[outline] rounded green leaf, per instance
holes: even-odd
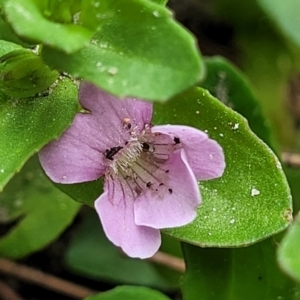
[[[201,87],[209,90],[209,92],[227,106],[235,110],[246,118],[252,131],[260,138],[271,147],[273,143],[270,130],[265,117],[263,114],[261,106],[254,92],[254,87],[252,87],[250,82],[246,76],[228,61],[221,57],[213,57],[211,58],[205,58],[206,72],[206,76],[203,82],[201,82]]]
[[[205,90],[198,88],[194,88],[165,104],[155,104],[155,113],[154,124],[184,124],[198,128],[206,132],[221,145],[225,153],[226,167],[224,175],[218,179],[200,182],[199,186],[203,197],[203,203],[198,210],[198,216],[195,221],[185,227],[164,230],[164,232],[180,239],[197,245],[227,247],[238,246],[250,244],[283,230],[291,222],[291,197],[288,185],[280,163],[274,154],[249,128],[245,119],[240,115],[224,105]]]
[[[85,26],[92,28],[97,28],[97,32],[94,36],[90,45],[75,53],[69,55],[47,47],[43,48],[42,55],[47,63],[57,69],[66,71],[73,75],[94,83],[103,89],[111,93],[122,97],[131,96],[152,100],[166,100],[172,96],[190,87],[200,80],[203,74],[203,65],[193,36],[184,29],[173,19],[169,10],[157,4],[145,0],[115,1],[105,0],[99,5],[93,6],[90,1],[86,1],[87,8],[82,10],[82,20]]]
[[[259,0],[258,3],[264,10],[272,19],[285,35],[288,37],[300,47],[300,18],[299,20],[300,2],[297,0],[287,0],[283,1],[277,0]]]
[[[77,88],[71,80],[67,79],[61,79],[53,89],[47,95],[33,99],[29,98],[26,99],[6,101],[0,108],[0,179],[0,191],[13,175],[18,172],[31,155],[39,150],[47,143],[51,140],[58,137],[72,122],[78,107],[77,94]]]
[[[8,258],[15,259],[23,257],[46,246],[58,236],[71,222],[80,208],[80,204],[74,201],[56,188],[52,184],[43,173],[39,165],[37,157],[33,157],[26,165],[19,174],[15,176],[0,195],[0,222],[3,223],[14,220],[19,217],[14,225],[6,234],[1,236],[0,241],[0,255]]]
[[[161,293],[157,291],[153,290],[149,288],[136,286],[119,286],[107,292],[98,294],[84,299],[87,300],[121,300],[119,299],[126,300],[169,300],[171,299],[167,297]]]
[[[32,41],[36,43],[42,43],[62,50],[68,53],[74,52],[80,49],[85,45],[88,44],[92,36],[93,32],[79,25],[71,23],[64,24],[55,22],[46,18],[47,11],[43,11],[41,2],[33,0],[7,0],[4,4],[4,12],[7,20],[18,35],[29,41]]]
[[[187,266],[187,270],[182,281],[182,289],[184,300],[196,300],[201,294],[201,300],[255,300],[267,300],[276,299],[294,300],[299,299],[299,288],[286,276],[281,271],[276,263],[276,250],[277,246],[274,239],[268,239],[264,241],[248,247],[244,247],[236,249],[206,248],[197,247],[187,244],[183,244],[183,251]]]
[[[300,215],[299,213],[293,224],[289,228],[287,233],[281,242],[281,244],[278,250],[278,261],[283,270],[289,275],[300,283],[300,257],[299,253],[300,245]]]

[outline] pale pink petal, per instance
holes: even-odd
[[[184,150],[176,150],[170,157],[166,163],[161,166],[166,170],[168,170],[168,180],[158,188],[151,190],[149,189],[146,193],[142,193],[134,202],[134,212],[136,224],[143,225],[155,228],[165,228],[182,226],[187,224],[194,220],[196,216],[196,209],[201,202],[201,197],[196,178],[187,161]]]
[[[225,160],[222,148],[217,142],[209,138],[207,134],[199,130],[192,127],[187,126],[175,125],[161,125],[159,126],[154,126],[152,129],[153,132],[159,132],[171,135],[171,136],[180,138],[181,145],[182,144],[186,154],[188,163],[192,169],[195,175],[198,180],[205,180],[212,179],[220,177],[223,173],[225,168]]]
[[[94,85],[86,82],[84,82],[80,85],[79,94],[80,104],[86,109],[91,112],[91,115],[95,117],[98,127],[99,135],[104,142],[107,148],[121,146],[130,138],[128,124],[130,123],[130,129],[138,133],[144,130],[145,124],[150,124],[152,116],[152,103],[131,98],[120,99],[101,90]]]
[[[106,168],[107,163],[102,152],[104,148],[103,142],[99,141],[99,133],[94,118],[86,114],[77,114],[71,127],[67,129],[59,139],[48,144],[39,153],[40,162],[46,173],[54,182],[63,183],[75,183],[95,180],[102,176]]]
[[[117,246],[121,247],[124,252],[130,257],[147,258],[152,256],[159,248],[161,241],[159,230],[148,227],[135,225],[134,218],[133,204],[134,202],[131,189],[127,186],[125,182],[121,185],[119,181],[106,180],[104,188],[104,193],[96,200],[95,205],[96,210],[100,218],[105,233],[109,240]]]

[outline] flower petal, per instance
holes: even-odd
[[[74,183],[95,180],[102,176],[108,163],[105,157],[105,151],[114,147],[123,146],[130,138],[128,123],[131,123],[131,130],[136,130],[138,133],[144,129],[145,124],[150,123],[152,115],[152,103],[131,99],[127,99],[121,100],[100,90],[95,86],[84,81],[81,85],[79,93],[80,101],[84,108],[90,111],[88,114],[78,113],[75,118],[73,123],[69,129],[56,141],[50,143],[43,148],[39,155],[41,163],[46,173],[53,181],[61,183]]]
[[[133,205],[134,201],[131,189],[127,186],[125,181],[122,185],[119,181],[109,179],[105,183],[104,192],[95,202],[95,207],[103,226],[104,231],[109,240],[117,246],[120,246],[125,253],[130,257],[147,258],[152,256],[159,248],[161,241],[159,230],[153,228],[142,226],[137,226],[134,221],[134,216]]]
[[[201,202],[201,197],[197,181],[192,170],[187,162],[184,150],[178,150],[171,154],[167,163],[163,164],[163,168],[168,170],[168,181],[161,187],[161,191],[157,190],[150,190],[140,195],[134,202],[134,206],[135,224],[158,228],[167,228],[181,226],[185,225],[193,221],[196,216],[196,209]]]
[[[152,116],[152,103],[134,99],[132,98],[120,99],[101,90],[94,85],[86,82],[83,82],[80,87],[79,94],[80,104],[86,109],[90,111],[92,116],[94,116],[98,124],[99,135],[103,141],[105,141],[106,148],[110,148],[123,145],[125,141],[128,141],[130,137],[129,133],[129,129],[133,130],[139,133],[144,130],[145,124],[150,124]]]
[[[225,168],[225,160],[222,148],[217,142],[209,138],[207,134],[199,130],[192,127],[187,126],[175,125],[162,125],[160,126],[155,126],[152,128],[152,132],[159,132],[171,135],[171,136],[180,138],[180,141],[185,151],[187,158],[188,163],[192,169],[195,175],[198,180],[205,180],[212,179],[220,177],[223,173]]]
[[[106,167],[106,162],[102,153],[100,152],[102,144],[99,144],[97,137],[99,135],[95,121],[96,120],[89,115],[83,114],[77,114],[71,127],[67,129],[59,139],[48,144],[39,153],[40,162],[46,173],[54,182],[63,183],[75,183],[95,180],[103,175]]]

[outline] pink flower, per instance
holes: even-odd
[[[121,247],[129,256],[144,258],[152,256],[159,248],[161,241],[159,229],[186,225],[194,220],[196,216],[196,210],[201,202],[201,197],[197,180],[205,180],[220,177],[223,173],[225,166],[224,156],[221,148],[216,141],[212,140],[203,132],[191,127],[176,125],[151,126],[152,110],[152,103],[134,99],[127,99],[121,100],[102,91],[90,83],[82,83],[80,89],[80,101],[82,106],[91,113],[85,114],[77,114],[71,127],[56,141],[51,142],[42,149],[39,155],[41,163],[47,175],[55,182],[67,184],[89,181],[104,177],[104,192],[95,202],[95,207],[107,236],[114,244]]]

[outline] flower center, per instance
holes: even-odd
[[[152,192],[159,193],[163,196],[165,192],[171,193],[173,192],[172,188],[168,186],[168,175],[169,171],[166,162],[175,150],[182,148],[179,138],[173,138],[168,135],[160,133],[152,133],[150,127],[146,125],[145,129],[139,136],[133,135],[124,146],[117,146],[106,150],[105,157],[110,161],[108,171],[106,176],[114,180],[119,180],[122,184],[126,184],[132,192],[134,199],[142,193],[151,190]]]

